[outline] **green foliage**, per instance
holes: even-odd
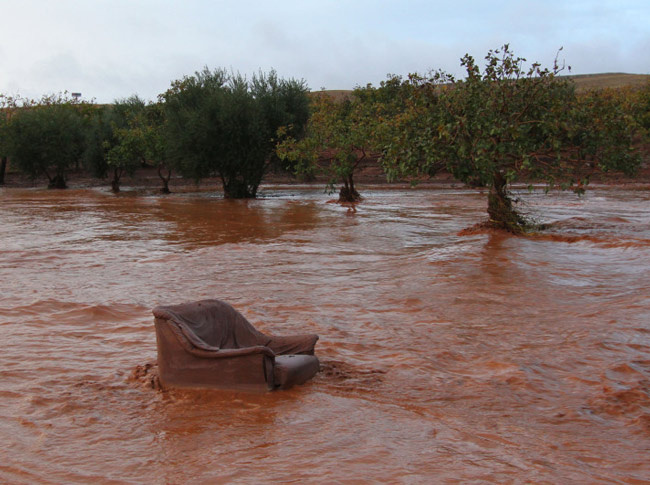
[[[8,131],[9,143],[9,154],[13,163],[23,172],[33,178],[44,175],[48,178],[50,188],[65,188],[67,171],[78,163],[84,146],[84,106],[66,98],[65,95],[43,97],[39,102],[22,107],[13,113]]]
[[[101,179],[106,176],[109,168],[106,157],[106,143],[115,143],[115,138],[113,130],[113,121],[114,113],[110,106],[99,106],[91,113],[85,130],[84,149],[82,160],[84,166],[90,174]]]
[[[113,143],[109,141],[104,142],[107,164],[113,172],[112,188],[115,192],[119,191],[119,180],[124,173],[133,174],[137,168],[141,166],[145,159],[145,145],[143,135],[138,123],[142,116],[145,109],[145,102],[135,95],[124,100],[116,101],[112,107],[113,113],[112,129],[114,138]]]
[[[398,146],[407,163],[400,169],[413,174],[429,174],[443,162],[451,173],[461,181],[475,185],[491,185],[495,174],[502,173],[511,183],[522,168],[533,169],[532,158],[547,156],[558,144],[549,123],[561,108],[561,102],[573,90],[569,82],[556,77],[558,70],[542,70],[538,64],[533,64],[526,72],[523,65],[524,59],[514,57],[507,46],[502,50],[490,51],[486,57],[487,65],[482,73],[471,56],[467,55],[460,61],[467,73],[464,81],[457,81],[450,76],[439,72],[428,78],[411,76],[411,107],[415,113],[409,113],[406,143],[413,141],[414,150]],[[384,159],[393,173],[396,167],[390,165],[390,159]]]
[[[574,102],[569,118],[567,149],[562,154],[562,160],[569,160],[582,170],[582,180],[576,177],[576,181],[587,183],[590,176],[597,172],[619,172],[632,176],[641,164],[636,142],[639,132],[639,127],[626,105],[623,93],[617,90],[602,89],[589,91],[579,95]]]
[[[206,69],[193,75],[174,82],[171,87],[163,96],[166,118],[166,132],[173,164],[183,175],[197,180],[213,175],[221,177],[225,198],[244,198],[255,197],[263,176],[278,159],[273,155],[280,136],[300,136],[308,119],[308,104],[305,85],[302,81],[278,79],[276,72],[255,74],[250,81],[241,75],[229,74],[224,69],[212,71]]]
[[[109,171],[112,175],[111,185],[114,192],[118,192],[121,177],[126,173],[131,174],[140,166],[145,154],[145,144],[137,124],[142,117],[146,107],[145,102],[135,95],[126,99],[118,100],[112,105],[95,108],[89,119],[85,141],[84,164],[89,171],[96,176],[105,177]]]
[[[5,176],[9,151],[9,122],[13,103],[11,99],[0,94],[0,185],[5,184]]]
[[[644,136],[646,141],[650,141],[650,82],[647,82],[636,94],[636,98],[632,113],[636,121],[644,131]]]
[[[169,181],[171,177],[172,171],[171,165],[168,160],[169,152],[167,140],[164,129],[165,125],[165,110],[162,102],[148,104],[131,123],[131,129],[137,132],[142,144],[144,157],[149,162],[157,167],[158,174],[163,184],[161,191],[164,193],[169,193]]]
[[[15,108],[15,104],[13,99],[0,94],[0,157],[4,157],[8,156],[9,150],[9,124],[11,115]]]
[[[397,95],[402,86],[399,78],[392,77],[378,88],[370,86],[356,88],[352,95],[340,100],[336,100],[324,93],[316,95],[312,98],[311,113],[304,138],[298,140],[293,137],[288,137],[278,146],[278,154],[292,164],[295,173],[308,176],[318,172],[324,172],[328,177],[328,189],[333,192],[335,184],[342,183],[339,195],[339,201],[353,202],[361,199],[355,187],[354,176],[361,166],[369,157],[378,155],[378,142],[383,139],[382,132],[384,121],[396,111],[401,98]]]
[[[354,186],[353,174],[359,165],[367,156],[366,148],[369,136],[365,129],[358,100],[348,98],[340,102],[334,100],[325,94],[319,94],[312,99],[312,111],[307,128],[307,136],[299,140],[288,138],[280,145],[279,152],[282,157],[292,162],[296,173],[310,175],[322,168],[317,164],[321,154],[327,159],[327,167],[323,167],[330,177],[328,188],[333,191],[333,185],[340,181],[343,185],[340,199],[352,202],[360,198]]]

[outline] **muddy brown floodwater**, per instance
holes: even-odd
[[[524,195],[527,209],[552,225],[551,236],[519,238],[497,233],[457,234],[485,217],[485,196],[470,190],[368,189],[356,212],[330,202],[319,188],[267,187],[259,201],[227,201],[209,193],[162,196],[112,195],[97,189],[58,191],[16,189],[0,191],[0,483],[444,483],[448,482],[649,483],[650,471],[650,189],[594,187],[582,199],[570,194]],[[229,301],[265,333],[317,332],[322,372],[308,384],[291,390],[260,395],[228,392],[162,392],[152,388],[142,366],[156,358],[152,310],[154,305],[215,297]]]

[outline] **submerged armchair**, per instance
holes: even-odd
[[[172,306],[159,306],[153,309],[156,333],[160,379],[164,386],[179,387],[202,387],[253,390],[270,390],[289,387],[306,382],[319,371],[319,361],[313,354],[318,336],[314,334],[279,337],[266,335],[256,330],[246,318],[229,304],[219,300],[204,300]]]

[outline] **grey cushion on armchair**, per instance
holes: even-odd
[[[159,373],[162,384],[169,387],[199,387],[253,390],[269,390],[285,388],[306,382],[319,371],[319,360],[313,355],[318,336],[314,334],[276,337],[267,335],[255,329],[252,324],[229,304],[219,300],[204,300],[169,306],[159,306],[153,309],[157,341]]]

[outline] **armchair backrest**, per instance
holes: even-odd
[[[197,347],[207,346],[223,349],[232,349],[249,347],[267,344],[271,338],[256,330],[250,322],[240,313],[227,303],[220,300],[214,299],[168,306],[159,306],[153,309],[154,317],[167,320],[178,326],[185,337]]]

